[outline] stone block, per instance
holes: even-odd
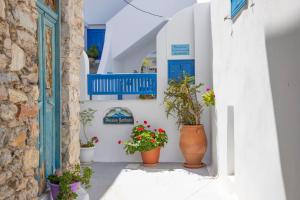
[[[16,105],[12,104],[1,104],[0,107],[0,118],[5,121],[13,120],[15,117],[18,111],[18,109]]]
[[[16,103],[27,102],[28,100],[27,96],[26,95],[23,91],[13,89],[9,89],[8,92],[9,96],[9,100],[14,103]]]
[[[0,73],[0,84],[12,84],[20,81],[20,80],[17,74],[16,73],[12,73],[10,72],[8,73]]]
[[[4,200],[11,199],[10,197],[14,198],[14,189],[13,189],[10,187],[6,185],[4,185],[0,187],[0,200]]]
[[[39,163],[39,154],[38,150],[34,147],[32,147],[30,148],[26,150],[25,150],[23,158],[23,169],[26,170],[34,168],[37,168]]]
[[[0,152],[0,162],[2,167],[7,165],[12,162],[12,157],[11,152],[7,149],[1,149]]]
[[[30,73],[32,74],[24,75],[21,77],[22,79],[27,81],[29,83],[33,84],[37,84],[38,83],[38,79],[39,77],[37,73]]]
[[[6,89],[3,85],[0,85],[0,101],[3,101],[8,99],[8,93]]]
[[[12,46],[12,58],[10,68],[11,71],[20,71],[25,66],[26,60],[25,54],[24,52],[18,45],[14,44]]]
[[[19,106],[19,112],[17,114],[18,119],[21,120],[29,118],[33,118],[37,116],[38,112],[38,106],[37,104],[33,106],[27,105],[22,105],[24,104],[20,105]]]
[[[5,19],[6,16],[5,9],[6,11],[5,6],[5,2],[3,0],[1,1],[0,2],[0,18]]]
[[[9,60],[6,55],[2,54],[0,54],[0,70],[3,70],[8,66]]]
[[[25,145],[25,143],[27,136],[26,132],[22,131],[21,131],[17,137],[12,141],[11,141],[9,145],[12,147],[19,147],[23,145]]]
[[[0,171],[0,185],[1,185],[5,184],[8,179],[12,177],[12,172],[8,170],[6,171]]]

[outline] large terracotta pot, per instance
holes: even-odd
[[[184,166],[188,168],[200,168],[205,166],[205,165],[202,161],[207,149],[207,140],[204,128],[202,125],[183,125],[180,131],[181,132],[180,139],[180,147],[182,152],[185,159],[185,161]]]
[[[149,151],[141,152],[141,154],[144,166],[148,167],[152,167],[156,166],[159,161],[160,153],[160,147],[158,147],[154,149]]]

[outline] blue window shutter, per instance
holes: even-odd
[[[195,67],[194,65],[195,61],[193,60],[169,60],[168,63],[168,78],[169,82],[171,80],[180,81],[183,77],[185,74],[191,76],[195,76]]]
[[[236,17],[239,13],[247,4],[247,0],[231,0],[231,18],[232,18]]]

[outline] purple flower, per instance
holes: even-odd
[[[207,92],[211,90],[209,87],[207,88],[206,89]]]
[[[91,140],[92,140],[96,145],[99,141],[98,137],[94,136],[94,138],[93,136]]]

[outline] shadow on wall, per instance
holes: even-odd
[[[300,101],[300,22],[291,29],[279,34],[266,34],[266,45],[268,57],[270,78],[274,105],[277,129],[279,146],[282,171],[285,187],[287,200],[295,200],[299,199],[300,193],[299,187],[300,185],[300,158],[299,154],[300,150]]]

